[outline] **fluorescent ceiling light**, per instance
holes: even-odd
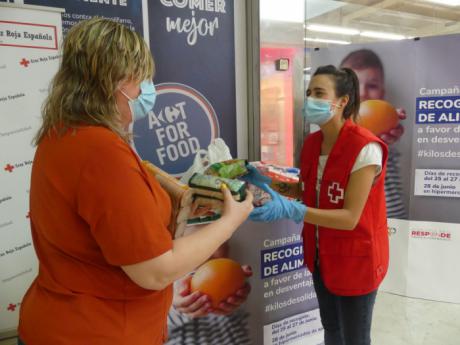
[[[304,71],[310,71],[311,69],[311,67],[308,67],[304,68]]]
[[[312,25],[307,25],[307,30],[320,32],[333,33],[338,34],[353,35],[357,35],[361,32],[360,31],[356,29],[346,28],[334,26],[330,26],[315,24],[310,24]]]
[[[305,41],[311,42],[324,43],[335,44],[339,44],[344,45],[351,44],[351,42],[342,40],[323,39],[317,38],[304,38]]]
[[[406,39],[406,36],[398,34],[381,32],[371,31],[362,31],[360,34],[360,35],[365,37],[376,38],[392,40],[399,40]]]
[[[425,2],[429,2],[437,4],[445,5],[450,6],[459,6],[460,4],[460,0],[425,0]]]

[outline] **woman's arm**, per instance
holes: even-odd
[[[252,209],[252,194],[248,193],[246,200],[243,202],[235,202],[227,188],[223,191],[225,196],[223,216],[218,220],[187,236],[174,240],[172,249],[159,256],[143,262],[132,265],[122,266],[123,271],[137,284],[146,289],[155,290],[159,290],[163,289],[176,280],[193,270],[208,259],[224,242],[228,240],[241,223],[245,221]]]
[[[377,165],[368,165],[352,173],[349,180],[345,194],[344,207],[341,209],[328,210],[309,207],[305,215],[304,220],[305,222],[340,230],[353,230],[356,226],[360,218],[368,197],[375,178]]]

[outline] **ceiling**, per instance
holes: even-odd
[[[407,38],[460,33],[460,5],[454,6],[435,4],[426,0],[346,0],[342,1],[324,0],[260,0],[261,16],[260,28],[262,44],[315,47],[327,46],[336,43],[324,43],[317,40],[331,40],[355,43],[388,40],[389,39],[363,37],[363,31],[398,34]],[[307,28],[313,24],[327,25],[336,27],[356,29],[361,33],[357,35],[311,31]],[[456,1],[454,0],[437,0],[441,1]],[[309,41],[303,41],[306,36]]]

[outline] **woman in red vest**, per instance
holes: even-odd
[[[317,68],[309,85],[303,112],[307,122],[317,124],[321,130],[309,135],[304,142],[301,157],[301,177],[304,185],[303,204],[296,201],[290,201],[276,193],[261,181],[265,180],[253,169],[250,179],[270,193],[273,200],[262,207],[254,209],[250,217],[253,221],[273,221],[284,218],[289,218],[299,223],[304,222],[303,234],[305,262],[312,274],[319,304],[322,323],[324,328],[326,345],[370,345],[370,333],[373,308],[378,287],[387,272],[389,255],[384,185],[386,162],[388,153],[387,146],[369,131],[354,124],[359,108],[359,83],[356,75],[351,69],[345,68],[338,69],[331,65]]]

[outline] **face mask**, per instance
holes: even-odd
[[[307,97],[304,103],[303,112],[304,117],[307,122],[319,125],[322,125],[328,122],[334,115],[331,109],[333,106],[330,100],[317,99],[312,97]]]
[[[153,82],[149,80],[145,80],[140,85],[141,93],[136,99],[132,99],[124,92],[120,88],[120,91],[124,96],[128,98],[128,101],[132,116],[132,122],[145,118],[148,114],[153,108],[155,103],[156,97],[156,91]]]

